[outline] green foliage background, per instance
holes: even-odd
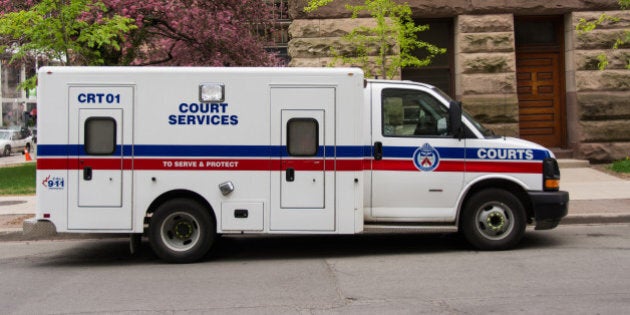
[[[54,61],[64,65],[105,65],[104,54],[107,50],[120,50],[124,35],[136,27],[132,19],[109,13],[102,2],[90,0],[43,0],[29,10],[8,13],[0,16],[0,38],[4,44],[0,46],[0,51],[12,51],[12,61],[36,57]],[[36,86],[35,78],[31,78],[23,84],[23,88],[32,89]]]
[[[446,49],[418,39],[418,33],[429,29],[429,25],[414,25],[411,9],[407,3],[399,4],[391,0],[365,0],[364,4],[355,6],[346,4],[346,9],[352,12],[352,18],[357,18],[361,12],[367,12],[376,22],[376,27],[357,27],[343,38],[356,49],[350,54],[343,54],[334,49],[330,49],[334,57],[331,67],[340,61],[344,64],[358,64],[363,70],[366,77],[377,76],[381,78],[391,79],[398,75],[401,69],[407,67],[422,67],[430,64],[434,56],[445,53]],[[334,0],[310,0],[304,9],[307,13],[315,10],[332,2]],[[421,59],[415,55],[416,49],[424,49],[427,53],[425,58]],[[377,58],[370,58],[373,54],[372,50],[376,50]],[[375,67],[371,66],[371,62],[375,62]]]

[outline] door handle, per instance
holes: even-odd
[[[295,170],[292,168],[287,168],[285,177],[287,182],[293,182],[295,179]]]
[[[83,168],[83,179],[87,181],[90,181],[92,178],[92,168],[88,166]]]
[[[374,159],[377,160],[382,160],[383,156],[383,147],[382,142],[375,142],[374,145],[374,153],[373,151]]]

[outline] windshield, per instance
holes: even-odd
[[[495,136],[494,132],[493,131],[486,128],[480,123],[478,121],[474,120],[472,116],[465,111],[463,109],[462,113],[465,118],[485,137],[490,137]]]
[[[490,137],[495,135],[493,131],[486,128],[480,123],[477,121],[469,114],[462,108],[462,113],[465,118],[485,137]],[[440,95],[443,98],[448,102],[450,103],[453,99],[447,94],[438,88],[437,87],[433,87],[433,91]]]
[[[10,140],[11,136],[11,132],[7,131],[0,131],[0,140]]]

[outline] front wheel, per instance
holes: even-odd
[[[195,201],[187,199],[174,199],[166,202],[158,207],[151,219],[149,227],[149,240],[152,248],[158,257],[168,262],[175,263],[188,263],[198,261],[206,255],[212,246],[216,237],[214,220],[211,217],[207,208]]]
[[[501,250],[508,249],[516,245],[522,238],[525,232],[526,224],[526,217],[524,208],[519,199],[512,194],[502,189],[487,189],[477,193],[468,200],[465,206],[460,225],[465,238],[475,247],[481,250]]]
[[[3,156],[10,156],[11,154],[11,147],[9,146],[5,146],[3,150]]]

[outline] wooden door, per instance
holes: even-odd
[[[517,54],[517,80],[519,104],[519,117],[520,137],[540,144],[546,147],[562,147],[564,143],[564,130],[563,103],[560,67],[560,53],[539,53],[523,52]]]

